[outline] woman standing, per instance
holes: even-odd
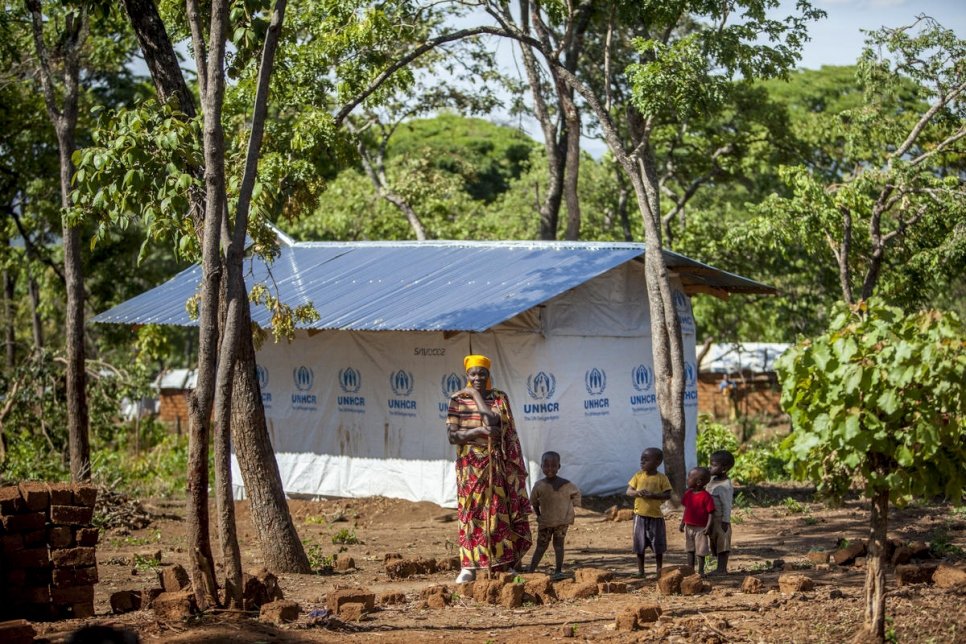
[[[520,561],[532,543],[528,515],[532,511],[525,487],[527,473],[507,396],[504,392],[493,389],[490,374],[491,361],[483,355],[468,355],[464,360],[468,385],[450,398],[447,420],[448,441],[458,447],[456,464],[460,558],[462,568],[456,582],[473,581],[477,569],[512,571],[520,568]]]

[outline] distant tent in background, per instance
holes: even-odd
[[[543,450],[554,449],[562,454],[562,473],[586,494],[608,494],[624,488],[644,447],[661,445],[661,419],[656,405],[642,244],[573,242],[415,242],[295,243],[281,234],[281,254],[269,268],[258,258],[250,259],[253,279],[277,285],[281,300],[293,306],[313,302],[321,319],[298,330],[293,343],[267,341],[257,353],[257,368],[270,434],[287,494],[358,496],[380,495],[455,506],[454,450],[446,440],[444,424],[448,396],[465,384],[461,360],[466,353],[485,353],[494,359],[494,385],[510,396],[532,482],[540,477],[539,460]],[[694,464],[698,396],[694,325],[689,295],[705,292],[726,298],[729,293],[775,293],[771,288],[665,250],[684,338],[686,369],[687,462]],[[201,271],[196,265],[165,283],[94,318],[99,323],[192,325],[183,304],[196,290]],[[260,306],[252,308],[253,321],[266,329],[270,313]],[[244,494],[238,463],[232,462],[237,497]]]
[[[736,420],[740,417],[764,416],[777,417],[782,415],[780,404],[780,389],[773,363],[792,345],[785,343],[746,343],[712,344],[699,363],[699,412],[709,414],[718,419]]]

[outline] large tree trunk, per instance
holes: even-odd
[[[43,34],[43,17],[40,0],[27,0],[26,6],[30,13],[35,50],[38,57],[46,110],[57,136],[62,209],[66,212],[71,206],[70,192],[73,173],[72,158],[78,110],[80,56],[88,31],[88,21],[86,8],[66,16],[58,48],[63,57],[63,87],[59,92],[55,87]],[[62,218],[63,236],[64,270],[67,297],[65,330],[66,358],[66,395],[71,477],[75,481],[89,480],[91,475],[86,388],[86,365],[84,339],[84,291],[79,230],[70,226],[65,214]]]
[[[66,334],[66,355],[67,359],[66,378],[67,412],[71,477],[75,481],[83,481],[91,479],[90,451],[88,425],[88,408],[86,392],[86,362],[84,340],[84,290],[79,230],[69,225],[66,215],[63,220],[63,234],[64,270],[67,288]],[[71,158],[73,151],[73,122],[63,134],[58,136],[60,151],[60,171],[62,198],[62,205],[65,210],[70,207],[70,194],[73,169]]]
[[[864,632],[872,641],[885,642],[885,560],[888,518],[889,490],[885,489],[877,492],[872,500],[869,539],[869,552],[866,563],[867,569],[865,585],[865,609]]]
[[[273,449],[269,438],[261,395],[254,367],[255,356],[250,334],[242,334],[238,347],[237,366],[233,378],[232,433],[237,457],[251,505],[252,520],[262,544],[271,544],[261,551],[267,567],[272,571],[306,573],[312,570],[290,515]],[[247,307],[243,307],[243,329],[250,328],[250,315]]]

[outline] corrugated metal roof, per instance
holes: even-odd
[[[293,306],[312,302],[321,318],[303,328],[357,330],[483,331],[645,253],[643,244],[587,242],[506,242],[433,241],[429,242],[307,242],[281,246],[281,255],[268,267],[260,258],[245,260],[251,271],[247,281],[274,284],[282,301]],[[196,292],[201,270],[195,265],[159,286],[94,317],[96,323],[193,325],[185,309],[185,301]],[[687,290],[692,277],[723,293],[735,291],[773,293],[771,287],[715,269],[675,253],[665,252],[669,267],[680,274]],[[252,306],[252,320],[263,327],[269,326],[270,314],[263,306]]]

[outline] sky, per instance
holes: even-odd
[[[918,15],[924,14],[935,19],[946,28],[950,28],[961,38],[966,37],[966,0],[811,0],[814,6],[825,11],[827,17],[809,25],[810,41],[804,46],[799,68],[818,69],[825,65],[849,65],[855,63],[862,50],[865,37],[862,32],[884,27],[896,27],[912,24]],[[524,129],[530,136],[539,141],[543,140],[542,134],[535,120],[493,113],[493,120]],[[514,46],[506,41],[495,41],[499,62],[509,74],[523,69],[514,59]],[[581,147],[598,159],[607,148],[602,141],[585,139]],[[783,0],[778,15],[789,15],[794,9],[796,0]]]

